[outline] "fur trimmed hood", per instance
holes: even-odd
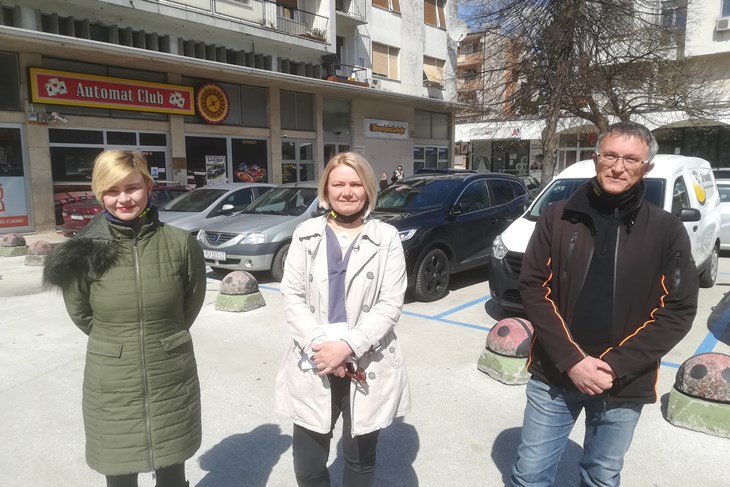
[[[57,287],[65,290],[75,282],[88,277],[97,278],[102,275],[115,265],[119,258],[119,247],[108,241],[93,240],[89,238],[76,238],[56,247],[46,258],[43,274],[43,285],[50,287]]]

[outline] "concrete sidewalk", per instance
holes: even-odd
[[[469,487],[503,485],[515,455],[524,407],[524,386],[506,386],[494,381],[475,368],[489,329],[500,316],[487,316],[484,306],[488,291],[481,269],[455,279],[449,297],[435,303],[407,303],[398,328],[411,381],[413,412],[382,432],[378,453],[377,486]],[[69,320],[60,295],[43,290],[40,285],[41,268],[24,266],[22,256],[0,259],[0,400],[2,441],[0,445],[0,485],[13,487],[78,486],[102,486],[104,478],[86,466],[80,402],[86,338]],[[192,329],[200,374],[203,403],[203,446],[186,467],[192,487],[295,486],[291,457],[291,421],[273,408],[275,373],[288,341],[277,282],[260,282],[267,307],[240,314],[216,311],[213,304],[221,281],[209,277],[206,304]],[[674,427],[663,418],[663,403],[646,406],[623,472],[623,485],[629,487],[728,486],[727,467],[730,457],[730,440]],[[707,345],[707,317],[730,283],[730,259],[721,259],[721,275],[715,288],[701,291],[701,309],[692,334],[665,359],[658,388],[665,401],[679,365],[702,346],[729,354],[730,347],[716,341]],[[573,432],[555,486],[578,486],[576,464],[584,431],[579,422]],[[341,455],[337,452],[340,424],[332,444],[333,485],[340,485]],[[140,487],[154,486],[150,473],[140,475]]]

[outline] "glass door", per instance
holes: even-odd
[[[324,160],[323,165],[326,166],[330,159],[335,155],[341,152],[350,152],[350,143],[324,143]]]
[[[21,126],[17,125],[0,125],[0,233],[32,230],[29,200],[28,182],[25,176],[26,167],[23,149]]]
[[[308,181],[316,181],[316,174],[314,162],[314,142],[310,140],[287,140],[282,142],[282,182],[286,183]]]

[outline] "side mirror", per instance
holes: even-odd
[[[231,213],[234,209],[234,205],[230,204],[224,204],[221,208],[220,213],[223,214],[227,214]]]
[[[463,198],[454,204],[450,212],[453,215],[457,215],[469,211],[473,206],[473,200],[469,198]]]
[[[682,208],[678,216],[682,222],[695,222],[701,220],[701,213],[698,209],[694,208]]]

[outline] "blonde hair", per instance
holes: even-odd
[[[152,183],[153,179],[149,172],[145,158],[141,153],[135,151],[113,150],[105,150],[96,157],[93,168],[92,177],[91,188],[97,199],[100,203],[104,195],[110,188],[114,187],[133,173],[139,174],[143,179],[146,184]]]
[[[378,182],[374,172],[369,162],[359,154],[352,152],[343,152],[334,155],[329,161],[320,179],[318,187],[318,194],[320,205],[327,210],[331,209],[328,197],[327,188],[328,179],[332,171],[338,166],[345,165],[354,169],[361,181],[365,190],[367,197],[367,209],[364,216],[368,215],[375,209],[378,191]]]

